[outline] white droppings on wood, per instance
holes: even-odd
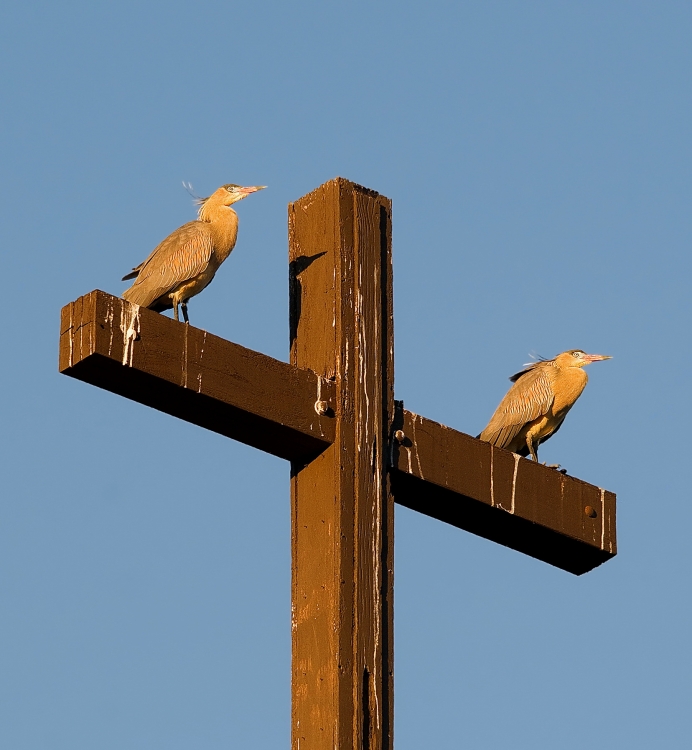
[[[114,333],[114,313],[113,298],[109,296],[108,301],[107,308],[107,312],[105,317],[105,321],[110,329],[110,334],[108,352],[108,356],[110,357],[112,352],[112,348]]]
[[[79,352],[80,360],[83,356],[84,349],[83,344],[84,323],[83,318],[83,308],[82,310],[82,320],[80,321],[79,332]]]
[[[74,319],[73,315],[74,307],[74,303],[70,303],[70,317],[69,340],[69,366],[72,367],[73,363],[73,351],[74,327]]]
[[[511,507],[509,512],[514,515],[515,509],[515,501],[516,485],[519,463],[521,457],[517,454],[513,454],[515,463],[514,469],[512,486]]]
[[[203,340],[202,345],[200,350],[199,365],[199,371],[197,375],[197,392],[201,394],[202,386],[202,360],[204,352],[204,348],[206,341],[207,332],[205,330],[203,333]]]
[[[601,549],[604,550],[605,548],[605,490],[600,487],[601,501]]]
[[[323,377],[318,374],[317,377],[317,390],[315,406],[315,412],[319,415],[317,416],[322,416],[323,414],[320,410],[323,401],[322,396],[322,385]],[[322,420],[318,418],[318,426],[320,431],[320,435],[324,437],[324,433],[322,427]],[[311,424],[311,429],[315,429],[312,423]]]
[[[363,313],[363,298],[359,287],[356,297],[356,319],[359,324],[360,330],[360,335],[358,341],[359,374],[360,382],[364,384],[363,392],[365,397],[365,420],[364,424],[366,429],[363,441],[366,445],[369,443],[368,436],[370,400],[367,385],[368,366],[365,357],[364,352],[368,351],[365,321]],[[359,286],[362,285],[362,265],[359,268]],[[360,451],[360,441],[357,449]],[[360,422],[363,423],[362,414]]]
[[[412,417],[412,427],[413,439],[412,439],[419,475],[421,479],[425,479],[422,469],[418,448],[417,440],[416,435],[416,420],[419,419],[421,420],[421,425],[423,422],[423,418],[413,412]]]
[[[140,328],[140,321],[139,314],[140,306],[133,303],[124,302],[121,309],[120,324],[120,329],[123,334],[123,351],[122,364],[131,367],[133,363],[134,343],[138,339]]]
[[[305,212],[307,212],[310,206],[314,204],[316,199],[313,197],[307,202],[301,205],[301,209]],[[314,194],[312,193],[309,195],[311,196]]]
[[[333,328],[336,329],[336,304],[334,303],[332,304],[333,312]],[[333,277],[332,288],[336,290],[336,265],[333,268]]]

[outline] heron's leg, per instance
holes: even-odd
[[[181,301],[181,308],[185,324],[189,324],[189,321],[187,309],[187,301],[183,301],[182,303]]]
[[[535,441],[535,446],[533,440],[530,434],[526,434],[526,442],[532,457],[535,462],[538,462],[538,457],[537,455],[538,447],[540,444],[540,439]],[[562,465],[558,464],[554,464],[548,465],[545,462],[543,465],[547,466],[547,468],[552,468],[560,470]],[[566,469],[561,472],[566,474]]]
[[[527,432],[526,439],[527,446],[534,462],[538,462],[537,451],[537,445],[535,449],[534,447],[533,440],[529,432],[528,434]]]
[[[175,301],[173,301],[174,320],[179,321],[178,307],[178,303]]]

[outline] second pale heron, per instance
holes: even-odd
[[[497,408],[488,424],[478,437],[498,447],[507,449],[522,456],[531,455],[534,461],[538,461],[537,451],[539,446],[559,430],[568,412],[582,393],[589,379],[583,368],[592,362],[612,358],[605,355],[587,354],[581,350],[570,350],[560,354],[553,359],[536,361],[509,379],[514,383]]]

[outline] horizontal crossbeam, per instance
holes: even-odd
[[[615,495],[607,491],[420,416],[404,410],[399,402],[395,426],[398,439],[392,445],[393,483],[395,502],[516,550],[575,574],[583,574],[616,555]]]
[[[97,290],[62,308],[59,371],[285,459],[307,463],[334,441],[336,424],[334,383],[306,370],[287,364]],[[578,575],[587,572],[616,555],[614,494],[404,410],[400,402],[393,428],[391,470],[395,502]]]
[[[197,329],[98,290],[79,298],[62,309],[60,343],[60,372],[97,386],[285,459],[307,462],[333,442],[335,431],[334,417],[328,406],[334,397],[334,384],[308,370],[303,370]],[[316,409],[317,401],[327,408],[327,414],[319,415]]]

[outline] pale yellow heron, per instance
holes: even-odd
[[[543,360],[532,363],[509,379],[514,383],[497,408],[488,425],[478,437],[498,447],[507,449],[522,456],[531,455],[534,461],[538,461],[537,452],[539,446],[559,430],[568,412],[582,393],[589,379],[582,368],[592,362],[612,358],[605,355],[587,354],[581,350],[570,350],[560,354],[551,360]]]
[[[229,256],[236,243],[238,228],[238,216],[231,206],[251,193],[261,190],[266,186],[243,187],[233,184],[220,186],[209,198],[198,199],[199,207],[198,220],[187,223],[176,230],[160,243],[145,261],[124,276],[123,281],[137,277],[132,286],[121,295],[126,300],[159,312],[172,308],[178,321],[178,305],[182,308],[184,320],[188,324],[187,302],[191,297],[200,293],[212,280],[221,263]]]

